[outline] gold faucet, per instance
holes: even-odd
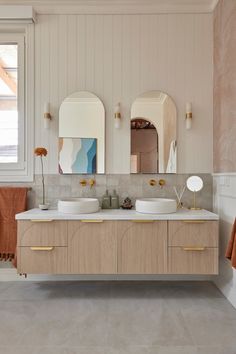
[[[86,179],[81,179],[80,182],[79,182],[82,187],[84,187],[88,184],[87,183]]]
[[[157,180],[153,179],[150,179],[149,181],[149,185],[152,186],[156,186],[157,184]],[[158,182],[159,185],[162,189],[163,187],[166,183],[167,182],[163,179],[160,179]]]
[[[167,182],[163,179],[160,179],[159,182],[160,187],[163,188],[163,187],[166,183]]]
[[[154,179],[150,179],[149,182],[150,187],[151,186],[155,186],[157,183],[158,182]]]
[[[95,179],[89,179],[88,183],[89,183],[91,189],[96,183]]]

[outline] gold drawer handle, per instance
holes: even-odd
[[[39,223],[43,223],[55,221],[52,219],[32,219],[29,221],[37,223],[38,222]]]
[[[139,220],[133,219],[135,220],[131,220],[132,222],[137,223],[154,223],[154,220],[144,220],[146,219],[142,220],[141,219]]]
[[[204,251],[205,249],[205,247],[184,247],[183,250],[186,251]]]
[[[184,223],[204,223],[207,221],[203,220],[183,220]]]
[[[33,251],[51,251],[55,248],[53,247],[31,247],[29,248]]]
[[[86,223],[101,223],[105,220],[97,219],[98,220],[94,219],[88,220],[84,219],[85,220],[81,220],[81,222]]]

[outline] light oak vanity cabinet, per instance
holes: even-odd
[[[117,274],[117,221],[105,221],[95,220],[91,221],[85,220],[83,221],[68,221],[68,272],[74,274]]]
[[[134,220],[132,221],[118,221],[118,274],[162,274],[167,272],[167,221],[147,221]]]
[[[46,274],[60,274],[67,273],[68,254],[67,250],[68,242],[67,222],[58,220],[59,221],[49,220],[34,220],[28,221],[18,221],[17,252],[17,268],[19,273]]]
[[[180,221],[169,221],[168,240],[168,273],[173,274],[218,274],[218,221],[196,220],[182,220]]]
[[[18,273],[65,274],[218,274],[218,221],[198,220],[130,220],[126,221],[120,220],[18,220],[18,250],[17,255]]]

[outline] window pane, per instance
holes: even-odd
[[[17,73],[18,69],[17,58],[17,44],[11,44],[0,44],[0,163],[14,163],[18,162],[18,121],[17,98]]]

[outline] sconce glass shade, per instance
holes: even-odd
[[[186,130],[190,130],[192,126],[192,118],[187,117],[186,120],[185,125],[186,123]]]
[[[50,119],[46,118],[44,118],[44,129],[49,129],[50,125]]]

